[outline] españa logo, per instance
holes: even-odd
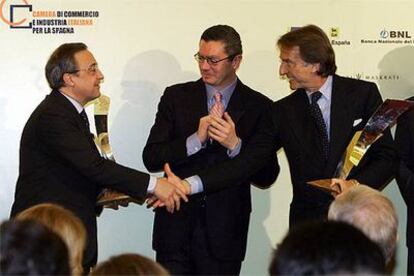
[[[22,4],[13,4],[9,5],[9,18],[6,18],[5,13],[6,8],[7,10],[6,0],[1,0],[0,5],[0,18],[3,23],[7,24],[10,28],[15,29],[28,29],[32,28],[32,24],[31,20],[26,17],[20,18],[14,18],[18,10],[19,12],[19,16],[22,11],[23,11],[32,13],[32,5],[29,4],[27,0],[21,0]]]

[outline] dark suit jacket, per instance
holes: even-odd
[[[175,85],[167,88],[160,101],[156,118],[143,153],[144,164],[149,171],[161,171],[164,163],[169,162],[173,170],[179,177],[184,178],[195,174],[201,170],[213,166],[229,159],[226,148],[215,142],[195,154],[188,157],[186,149],[186,138],[197,131],[200,118],[208,115],[206,89],[202,79],[198,81]],[[209,243],[213,253],[217,258],[227,260],[242,260],[245,254],[247,234],[251,209],[250,188],[250,180],[228,182],[225,189],[218,189],[210,193],[202,193],[205,198],[206,222]],[[247,143],[256,128],[264,109],[270,106],[271,102],[268,98],[244,85],[239,80],[226,109],[235,123],[238,136],[242,139],[243,145]],[[186,240],[182,238],[191,233],[191,223],[190,219],[193,205],[189,203],[183,205],[179,212],[172,214],[167,213],[164,209],[157,209],[154,222],[153,247],[158,252],[174,254],[175,250],[183,246]],[[257,183],[265,186],[274,182],[279,170],[275,153],[272,158],[269,154],[264,157],[270,161],[260,174],[261,177],[254,177]],[[191,196],[190,201],[198,199],[201,195]]]
[[[83,222],[87,230],[88,238],[84,266],[89,266],[96,262],[97,241],[96,236],[96,221],[95,206],[98,193],[102,188],[107,187],[123,192],[138,198],[143,198],[146,194],[149,179],[149,175],[122,166],[102,158],[97,150],[85,123],[73,105],[59,91],[53,91],[40,104],[31,115],[23,131],[20,148],[20,161],[19,174],[11,216],[14,216],[21,211],[36,204],[48,202],[56,203],[73,211]]]
[[[414,107],[400,117],[396,131],[395,139],[400,158],[400,162],[397,171],[397,182],[403,197],[407,205],[407,246],[414,249]],[[414,96],[407,100],[411,100],[414,101]]]
[[[271,110],[263,120],[256,134],[239,157],[221,166],[198,173],[208,191],[226,186],[227,182],[246,178],[262,164],[262,157],[283,147],[288,160],[293,188],[293,197],[290,213],[290,225],[306,220],[325,218],[332,198],[329,194],[318,190],[306,184],[306,181],[332,177],[345,149],[356,131],[361,130],[367,121],[382,101],[378,89],[374,83],[342,77],[334,75],[333,80],[330,120],[330,153],[326,164],[322,154],[321,145],[316,126],[308,111],[309,103],[305,90],[299,89],[288,96],[274,103]],[[377,141],[370,149],[357,168],[352,169],[349,177],[376,188],[380,188],[386,184],[392,174],[395,153],[392,144],[392,138],[389,131],[386,131],[384,136]],[[354,127],[354,121],[362,118],[362,122]]]

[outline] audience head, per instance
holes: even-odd
[[[328,215],[328,219],[338,221],[342,221],[351,224],[362,231],[366,235],[381,247],[387,262],[391,261],[395,252],[398,235],[398,219],[396,211],[391,201],[382,193],[365,185],[361,185],[352,188],[346,193],[337,197],[332,203],[329,209]]]
[[[124,254],[112,257],[108,260],[99,264],[92,272],[91,275],[153,275],[166,276],[171,275],[161,265],[155,262],[150,259],[140,255],[136,254]]]
[[[349,274],[383,274],[385,271],[385,261],[379,246],[368,238],[360,231],[351,225],[341,222],[327,221],[329,222],[316,222],[299,225],[291,229],[280,245],[275,249],[269,269],[270,275],[304,275]]]
[[[83,252],[85,248],[86,236],[86,232],[82,223],[79,218],[75,216],[72,212],[58,205],[49,203],[44,203],[29,208],[23,211],[16,216],[16,219],[21,220],[31,219],[41,223],[60,236],[65,243],[69,250],[70,264],[73,275],[80,275],[83,271],[82,264]]]
[[[67,247],[60,237],[43,225],[37,222],[28,220],[20,221],[4,221],[0,227],[0,234],[1,238],[0,249],[0,275],[70,275],[68,252]]]

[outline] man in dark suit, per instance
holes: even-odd
[[[169,163],[178,176],[184,178],[192,175],[201,170],[233,158],[254,133],[264,110],[270,107],[271,102],[268,98],[244,85],[237,77],[236,73],[242,58],[242,47],[239,34],[230,26],[218,25],[208,29],[202,34],[196,58],[202,78],[198,81],[179,84],[167,88],[160,101],[156,118],[143,153],[144,163],[149,171],[160,171],[165,161]],[[262,187],[268,186],[275,181],[279,169],[276,154],[263,156],[268,162],[267,166],[256,176],[236,182],[228,182],[226,188],[208,192],[203,190],[202,186],[195,184],[188,188],[188,193],[194,194],[178,213],[170,214],[161,209],[156,208],[153,237],[153,247],[156,251],[156,259],[173,274],[201,275],[199,274],[238,275],[245,255],[249,220],[251,210],[250,179]],[[207,134],[213,116],[219,124],[213,133]]]
[[[97,255],[96,220],[95,206],[99,192],[106,187],[125,193],[135,198],[142,199],[146,197],[147,193],[155,194],[160,200],[164,202],[169,211],[179,208],[180,198],[186,199],[185,194],[175,186],[167,182],[165,178],[156,178],[149,175],[120,165],[101,157],[92,139],[86,114],[83,107],[87,102],[100,96],[100,86],[103,76],[94,57],[83,43],[70,43],[59,46],[50,57],[45,69],[47,79],[52,91],[40,104],[31,115],[23,131],[20,148],[20,160],[19,175],[16,187],[15,199],[11,212],[12,217],[27,208],[40,203],[51,202],[59,204],[66,208],[71,210],[82,220],[87,231],[87,245],[83,263],[86,273],[96,262]]]
[[[408,249],[408,257],[407,274],[410,275],[414,274],[414,109],[412,108],[400,117],[398,123],[395,136],[396,145],[400,158],[400,162],[397,171],[397,182],[407,207],[407,219],[406,242]],[[413,101],[414,101],[414,97],[407,99]]]
[[[382,101],[379,91],[374,83],[342,77],[335,75],[336,68],[334,51],[326,34],[317,26],[309,25],[286,33],[278,41],[281,62],[279,74],[289,80],[290,88],[295,91],[286,97],[274,103],[245,149],[233,160],[211,169],[199,172],[198,175],[206,192],[226,188],[228,184],[248,177],[259,169],[265,162],[264,157],[283,148],[288,160],[293,188],[293,199],[291,203],[289,225],[293,225],[304,221],[325,219],[332,196],[307,184],[307,181],[319,179],[332,178],[346,148],[355,132],[361,130]],[[358,166],[353,169],[343,185],[345,189],[360,182],[375,188],[382,188],[392,175],[395,152],[392,145],[392,138],[388,130],[371,147]],[[218,124],[213,121],[210,131]],[[192,177],[185,180],[191,184]]]

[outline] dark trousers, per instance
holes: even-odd
[[[407,274],[410,275],[414,275],[414,247],[409,247],[408,250],[408,255],[407,270]]]
[[[179,252],[165,252],[157,251],[156,260],[161,264],[173,275],[239,275],[241,267],[241,261],[225,261],[215,258],[211,251],[207,237],[207,228],[205,224],[205,210],[204,203],[201,198],[200,200],[193,200],[191,208],[192,208],[192,217],[191,234],[183,244],[185,245],[177,251]]]

